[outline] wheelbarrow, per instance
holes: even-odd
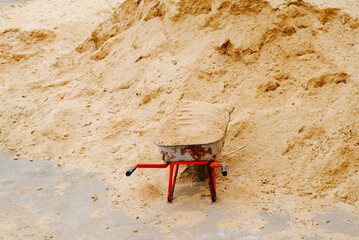
[[[234,109],[233,107],[230,111],[209,110],[208,114],[228,114],[228,119],[222,136],[207,143],[199,143],[195,141],[191,144],[185,145],[163,145],[159,144],[154,141],[158,148],[162,158],[167,163],[161,164],[138,164],[132,167],[126,172],[126,176],[130,176],[137,168],[166,168],[169,166],[170,170],[169,173],[168,202],[172,202],[173,198],[174,190],[179,167],[181,165],[205,165],[208,175],[208,180],[212,202],[216,202],[216,189],[215,168],[221,168],[223,176],[227,176],[227,169],[225,163],[217,163],[216,161],[220,156],[223,147],[229,121],[230,121],[230,116]],[[190,119],[194,117],[204,117],[202,121],[208,121],[207,112],[201,112],[202,107],[207,110],[208,103],[192,102],[188,101],[184,104],[174,105],[173,109],[169,110],[168,117],[172,114],[180,114],[174,116],[182,116],[183,124],[188,124],[185,119]],[[171,121],[171,117],[165,120]],[[168,144],[172,144],[169,140]]]
[[[137,168],[165,168],[170,167],[169,178],[168,196],[167,199],[170,203],[173,199],[174,190],[179,167],[179,165],[205,165],[208,175],[208,180],[211,198],[214,203],[216,200],[216,189],[215,168],[217,167],[221,168],[222,174],[223,176],[227,176],[227,169],[225,163],[218,163],[214,161],[219,158],[222,148],[224,144],[224,136],[223,138],[215,142],[201,144],[183,145],[160,145],[154,142],[158,147],[162,158],[166,163],[162,164],[137,164],[133,166],[126,172],[126,176],[130,176]]]

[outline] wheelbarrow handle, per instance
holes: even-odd
[[[128,177],[137,169],[135,168],[137,167],[133,166],[126,172],[126,176]]]
[[[222,167],[221,171],[222,169],[222,174],[223,176],[227,176],[227,169],[225,165],[225,164],[222,163],[222,165],[221,163]]]

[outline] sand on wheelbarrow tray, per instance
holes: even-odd
[[[164,116],[161,120],[155,138],[155,143],[162,145],[184,145],[208,143],[217,141],[223,138],[228,124],[231,108],[218,104],[211,104],[203,102],[191,101],[179,101],[167,109]]]

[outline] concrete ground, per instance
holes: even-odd
[[[136,220],[126,215],[126,209],[121,209],[119,205],[113,204],[109,198],[103,197],[96,200],[96,195],[102,195],[111,189],[104,180],[104,176],[98,173],[85,172],[81,169],[67,170],[63,167],[58,167],[56,162],[35,160],[31,162],[24,158],[15,161],[12,156],[3,154],[0,159],[0,240],[17,239],[166,239],[170,238],[177,239],[189,238],[194,239],[267,239],[272,233],[289,231],[280,239],[326,239],[333,232],[333,239],[338,239],[337,233],[344,233],[351,238],[359,240],[359,214],[348,213],[336,208],[332,209],[325,213],[318,213],[316,219],[318,230],[325,231],[327,236],[308,237],[304,234],[299,235],[291,233],[293,227],[289,223],[294,219],[288,212],[270,213],[263,210],[260,214],[266,222],[265,228],[255,234],[238,231],[228,231],[215,225],[218,220],[240,216],[228,211],[228,207],[219,201],[214,207],[200,210],[205,212],[206,218],[193,226],[182,226],[170,229],[170,235],[154,224],[160,219],[156,216]],[[198,191],[207,192],[206,182],[200,182],[191,187],[178,185],[175,194],[179,196],[176,204],[169,204],[164,198],[162,210],[169,214],[179,211],[183,212],[197,210],[201,207],[195,203],[181,202],[179,197],[193,194]]]
[[[30,0],[0,0],[0,7],[3,6],[7,6],[11,5],[24,3]]]

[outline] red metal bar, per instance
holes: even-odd
[[[169,181],[168,196],[168,202],[171,202],[173,198],[172,184],[173,176],[173,172],[174,164],[171,163],[170,166]]]
[[[172,194],[173,194],[175,186],[176,180],[178,173],[179,165],[177,164],[174,165],[176,166],[175,173],[173,181],[173,187],[172,185],[173,190],[172,188]]]
[[[167,168],[168,166],[168,164],[138,164],[134,166],[137,168]]]
[[[211,168],[216,167],[222,167],[222,164],[221,163],[213,162],[211,164],[210,162],[210,166]]]
[[[214,192],[216,192],[216,183],[215,172],[215,168],[213,167],[211,167],[212,174],[213,180],[213,184]]]
[[[208,161],[179,161],[177,162],[172,162],[169,164],[173,164],[171,163],[178,165],[205,165],[211,163]]]
[[[138,164],[130,168],[130,170],[126,172],[126,176],[130,176],[136,168],[166,168],[170,166],[168,194],[168,200],[170,203],[173,199],[174,190],[178,173],[179,165],[206,165],[207,170],[208,174],[208,180],[211,196],[212,201],[215,202],[216,200],[216,191],[215,168],[218,167],[222,167],[222,172],[223,176],[227,176],[227,170],[225,169],[225,165],[221,163],[212,162],[208,161],[181,161],[177,162],[172,162],[164,164]],[[175,169],[175,173],[173,172]]]
[[[210,191],[211,198],[212,200],[213,196],[211,185],[211,179],[212,177],[210,172],[209,171],[209,166],[206,166],[207,173],[208,177],[208,183]]]

